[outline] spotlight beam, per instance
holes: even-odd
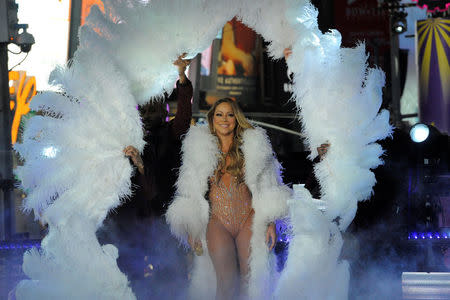
[[[428,137],[430,133],[430,130],[428,126],[424,124],[420,123],[418,123],[411,128],[410,132],[410,136],[413,142],[414,141],[416,143],[421,143],[425,141]]]

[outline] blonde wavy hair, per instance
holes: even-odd
[[[215,102],[208,112],[207,115],[208,123],[211,134],[217,137],[217,142],[219,149],[222,149],[220,140],[215,133],[213,122],[214,116],[217,106],[223,103],[228,103],[231,105],[236,121],[236,126],[234,130],[234,134],[233,141],[228,153],[221,153],[219,158],[218,165],[215,171],[214,176],[217,183],[222,175],[227,172],[236,177],[238,182],[242,182],[244,177],[244,156],[241,149],[243,132],[247,129],[254,129],[254,128],[245,117],[243,112],[236,102],[229,98],[224,98]],[[226,158],[229,158],[230,165],[226,166]]]

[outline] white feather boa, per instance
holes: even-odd
[[[370,169],[380,164],[381,147],[374,142],[390,134],[389,115],[386,111],[379,112],[384,77],[380,70],[367,67],[364,45],[351,49],[340,48],[340,35],[336,30],[322,34],[317,25],[317,12],[307,0],[153,0],[148,2],[137,0],[104,0],[105,13],[94,7],[79,34],[80,45],[71,63],[54,71],[49,80],[67,96],[48,91],[34,98],[30,105],[33,110],[42,110],[45,115],[33,117],[26,126],[22,143],[14,146],[26,163],[16,171],[28,195],[24,203],[25,210],[34,210],[36,216],[49,224],[49,232],[43,243],[42,252],[32,251],[25,254],[23,268],[31,280],[22,282],[17,289],[18,299],[134,299],[124,275],[119,270],[112,255],[114,246],[100,246],[94,236],[96,228],[100,226],[108,211],[120,204],[120,199],[129,196],[132,169],[121,151],[128,145],[134,145],[141,151],[144,145],[140,119],[135,107],[171,87],[178,75],[171,63],[180,53],[187,52],[192,55],[208,47],[224,23],[236,15],[270,42],[270,54],[275,58],[281,57],[284,48],[292,45],[293,53],[287,62],[294,75],[294,97],[301,116],[307,143],[315,154],[315,148],[327,139],[332,145],[327,156],[316,168],[324,199],[328,204],[326,215],[327,223],[340,216],[340,229],[344,230],[354,217],[357,203],[370,195],[375,179]],[[302,278],[310,272],[313,282],[315,273],[290,263],[285,270],[292,278]],[[45,157],[42,150],[53,146],[55,157]],[[307,253],[310,249],[297,243],[298,247],[290,252]]]
[[[269,283],[273,281],[270,275],[275,271],[270,268],[268,247],[265,243],[265,233],[268,223],[287,215],[287,200],[291,198],[291,192],[289,188],[283,185],[280,175],[280,165],[275,158],[268,138],[262,128],[244,130],[242,149],[245,161],[245,181],[252,194],[252,205],[255,212],[252,228],[250,267],[249,292],[252,299],[266,299],[272,294]],[[208,188],[208,181],[216,168],[219,154],[217,143],[217,138],[210,134],[208,126],[191,127],[184,140],[182,150],[182,163],[178,180],[176,196],[167,211],[166,218],[171,227],[172,232],[179,238],[185,240],[188,233],[194,238],[200,238],[206,251],[206,229],[209,219],[210,206],[204,196]],[[215,274],[207,250],[203,257],[196,258],[191,287],[191,299],[215,299]],[[203,280],[209,278],[208,283]]]

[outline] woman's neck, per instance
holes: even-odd
[[[225,153],[227,153],[229,150],[233,142],[233,139],[234,135],[232,134],[228,135],[222,136],[219,135],[218,137],[220,141],[221,147],[222,148],[221,151]]]

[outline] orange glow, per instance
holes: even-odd
[[[19,74],[19,72],[14,71],[10,71],[12,72],[9,72],[9,80],[12,81],[18,81],[20,77]],[[14,95],[15,93],[15,88],[14,83],[11,87],[10,85],[9,92],[10,90],[10,95]]]
[[[14,117],[12,125],[11,131],[12,145],[17,141],[18,128],[19,129],[21,117],[26,114],[30,111],[29,104],[35,94],[36,96],[36,81],[35,76],[27,77],[25,71],[10,71],[9,74],[9,80],[13,81],[13,84],[10,88],[10,95],[13,100],[10,101],[10,106],[11,110],[15,109]]]
[[[103,0],[82,0],[81,19],[81,26],[84,25],[86,17],[89,15],[91,7],[94,5],[98,5],[98,6],[103,13],[104,13],[104,5],[102,1]]]

